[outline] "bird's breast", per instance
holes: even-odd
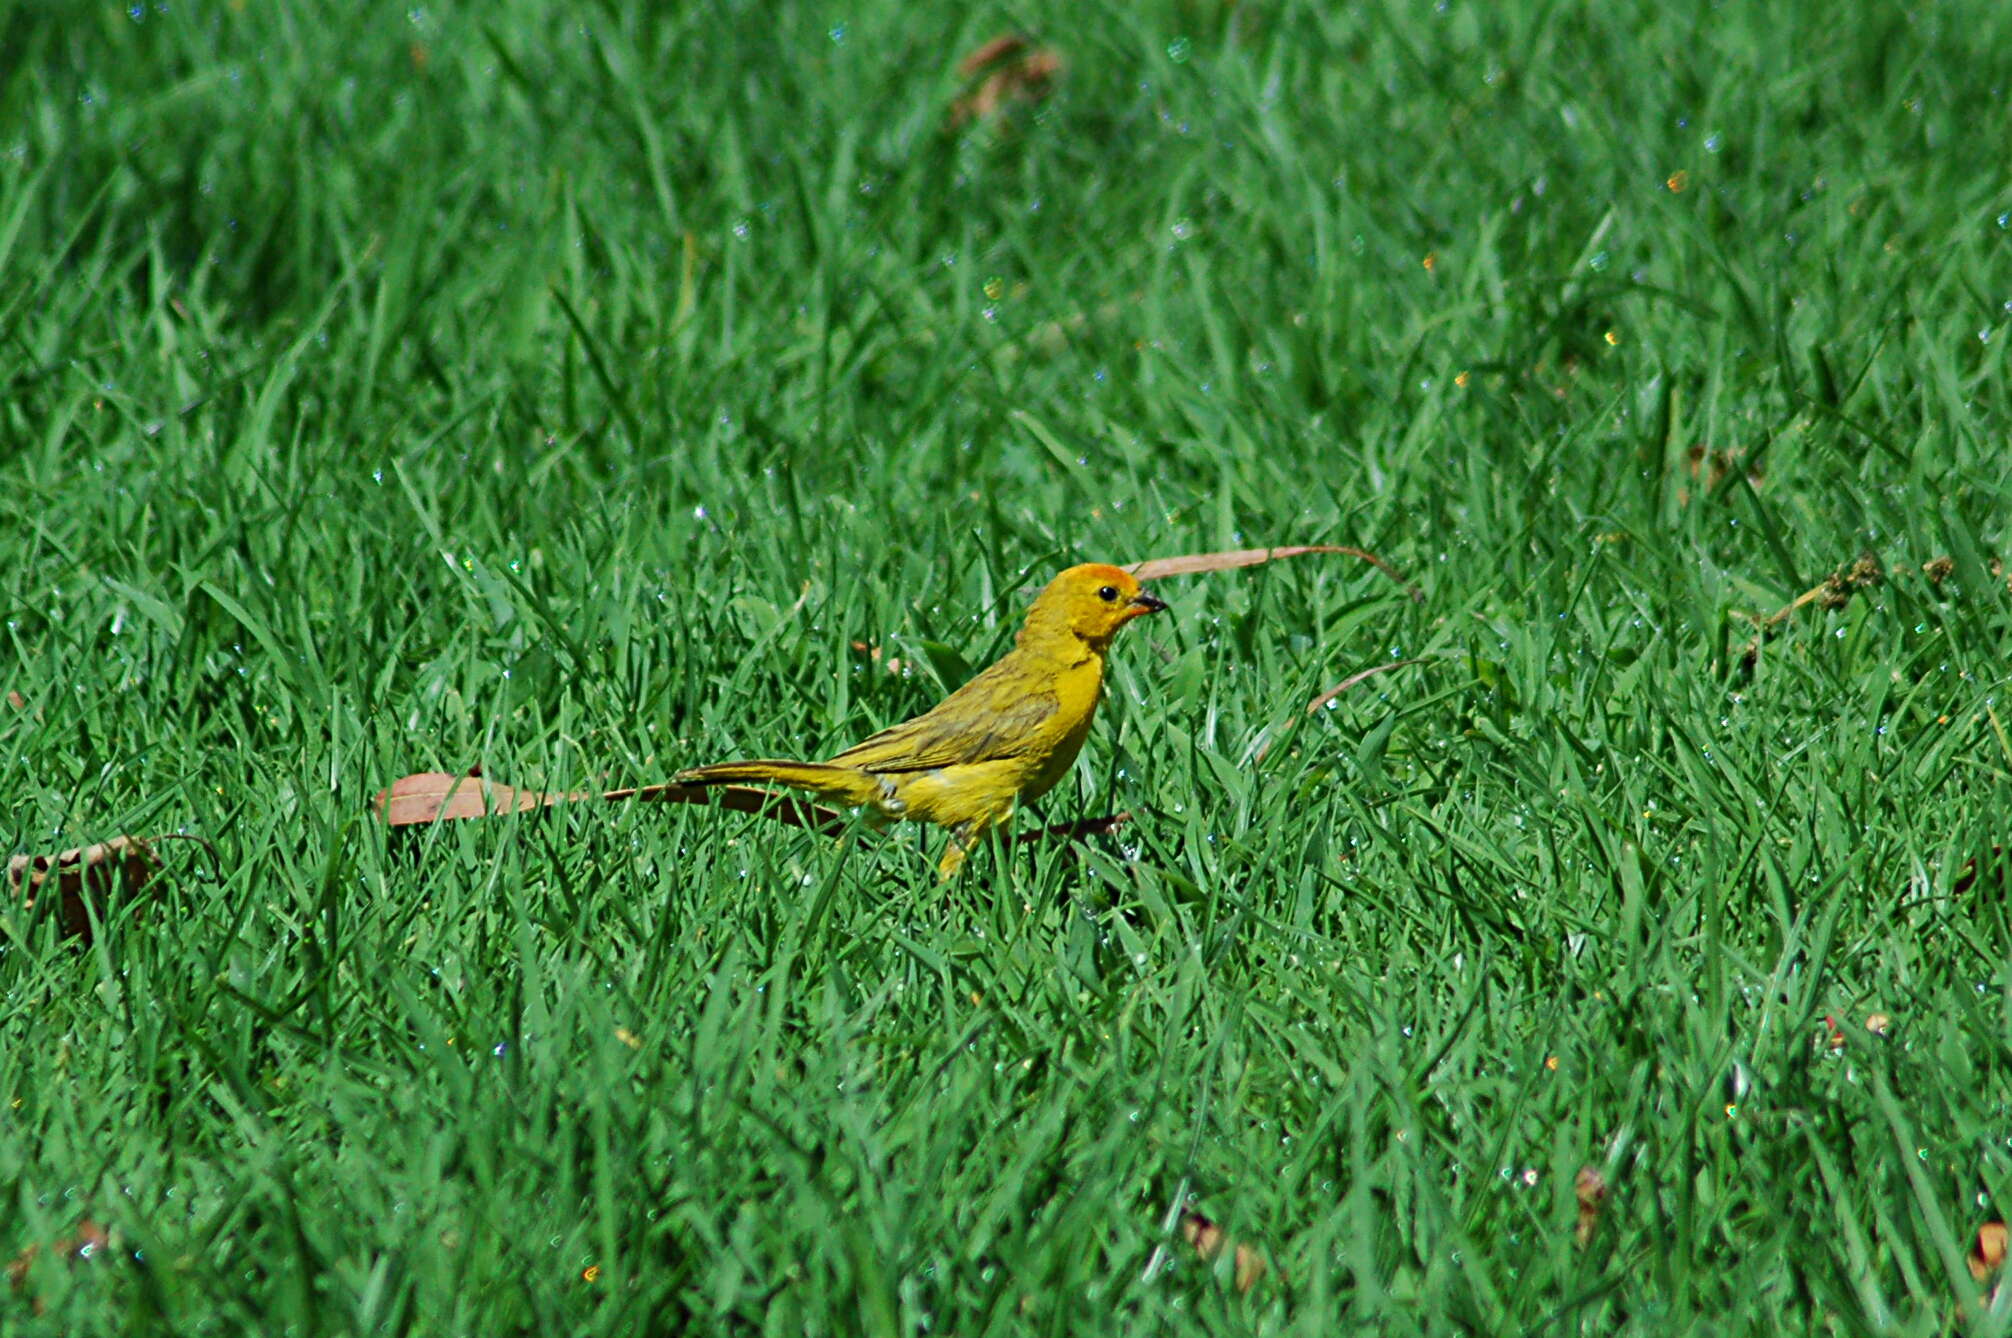
[[[1067,774],[1088,735],[1101,693],[1103,658],[1094,655],[1059,669],[1052,682],[1058,709],[1045,725],[1051,736],[1019,790],[1021,798],[1030,801],[1045,793]]]

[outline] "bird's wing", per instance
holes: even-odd
[[[1053,688],[1029,688],[1022,675],[996,672],[1004,667],[1004,662],[981,674],[927,713],[883,730],[833,758],[830,762],[873,772],[899,772],[929,770],[944,766],[1024,756],[1042,747],[1041,725],[1056,713],[1060,705]]]

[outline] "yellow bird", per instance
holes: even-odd
[[[1015,648],[926,713],[882,731],[826,761],[752,760],[705,766],[681,772],[675,779],[685,785],[774,782],[850,806],[868,807],[884,819],[925,821],[949,828],[951,839],[938,871],[951,878],[986,831],[1010,819],[1018,803],[1039,798],[1067,774],[1087,736],[1101,693],[1106,652],[1116,631],[1137,617],[1166,609],[1128,571],[1106,564],[1081,564],[1061,572],[1037,596],[1016,639]]]

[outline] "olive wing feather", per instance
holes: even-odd
[[[1020,676],[993,672],[1004,668],[1004,661],[973,680],[925,714],[887,728],[829,760],[833,763],[875,772],[925,771],[946,766],[1019,757],[1040,749],[1044,735],[1041,726],[1058,712],[1059,702],[1053,690],[1029,689]]]

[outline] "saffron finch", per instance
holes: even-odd
[[[1083,564],[1062,571],[1041,591],[1029,611],[1012,651],[925,713],[880,732],[824,762],[757,760],[722,763],[684,771],[675,778],[684,785],[773,782],[848,805],[868,808],[883,819],[925,821],[949,828],[950,840],[938,870],[944,879],[953,876],[986,831],[1011,819],[1017,805],[1041,797],[1067,773],[1085,742],[1100,696],[1107,650],[1116,631],[1137,617],[1167,608],[1130,574],[1113,565]]]

